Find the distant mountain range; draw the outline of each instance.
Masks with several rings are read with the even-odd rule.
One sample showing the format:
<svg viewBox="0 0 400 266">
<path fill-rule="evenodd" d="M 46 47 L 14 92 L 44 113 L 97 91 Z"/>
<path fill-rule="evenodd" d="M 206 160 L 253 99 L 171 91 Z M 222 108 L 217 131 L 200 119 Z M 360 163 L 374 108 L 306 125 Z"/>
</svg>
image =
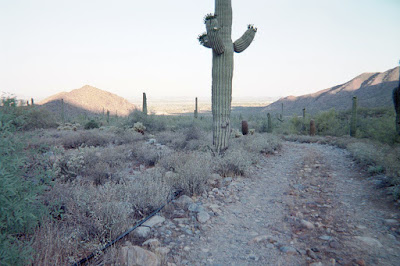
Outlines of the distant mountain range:
<svg viewBox="0 0 400 266">
<path fill-rule="evenodd" d="M 306 107 L 306 112 L 311 113 L 328 110 L 332 108 L 336 110 L 346 110 L 351 108 L 353 95 L 358 98 L 358 106 L 372 108 L 393 106 L 392 101 L 392 90 L 399 85 L 399 66 L 384 72 L 364 73 L 343 84 L 314 93 L 296 97 L 292 96 L 284 97 L 262 109 L 263 112 L 280 113 L 283 102 L 284 111 L 284 115 L 302 114 L 302 109 Z"/>
<path fill-rule="evenodd" d="M 108 109 L 112 115 L 126 116 L 135 109 L 134 105 L 123 98 L 115 94 L 87 85 L 86 85 L 81 88 L 73 90 L 69 92 L 62 92 L 49 97 L 38 103 L 48 110 L 57 114 L 60 113 L 61 107 L 61 99 L 63 99 L 65 112 L 71 115 L 78 115 L 84 113 L 106 113 Z"/>
</svg>

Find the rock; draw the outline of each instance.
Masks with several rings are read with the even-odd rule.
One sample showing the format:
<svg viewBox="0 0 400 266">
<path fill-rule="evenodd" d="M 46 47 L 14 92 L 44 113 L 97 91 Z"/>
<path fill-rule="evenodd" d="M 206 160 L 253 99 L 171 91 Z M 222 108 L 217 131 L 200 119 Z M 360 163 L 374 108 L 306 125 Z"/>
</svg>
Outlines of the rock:
<svg viewBox="0 0 400 266">
<path fill-rule="evenodd" d="M 156 144 L 157 140 L 156 142 L 156 139 L 152 138 L 153 139 L 149 139 L 146 143 L 152 145 Z"/>
<path fill-rule="evenodd" d="M 306 252 L 307 256 L 313 259 L 317 259 L 318 257 L 317 256 L 311 249 L 307 249 Z"/>
<path fill-rule="evenodd" d="M 269 235 L 260 235 L 262 236 L 257 236 L 250 241 L 249 240 L 249 244 L 254 243 L 267 242 L 272 244 L 277 242 L 277 240 L 273 237 Z"/>
<path fill-rule="evenodd" d="M 295 248 L 288 246 L 282 246 L 278 249 L 280 249 L 280 251 L 286 254 L 294 255 L 297 254 L 297 250 Z"/>
<path fill-rule="evenodd" d="M 314 262 L 310 264 L 308 265 L 310 266 L 325 266 L 320 262 Z"/>
<path fill-rule="evenodd" d="M 205 223 L 210 219 L 210 215 L 205 211 L 200 211 L 197 215 L 197 220 L 201 223 Z"/>
<path fill-rule="evenodd" d="M 142 245 L 143 246 L 149 247 L 151 250 L 155 250 L 156 248 L 160 247 L 161 244 L 159 240 L 152 238 L 154 239 L 149 239 L 145 241 Z"/>
<path fill-rule="evenodd" d="M 182 249 L 185 251 L 190 251 L 190 247 L 188 246 L 186 246 Z"/>
<path fill-rule="evenodd" d="M 399 225 L 399 221 L 398 221 L 394 219 L 385 219 L 384 222 L 386 225 L 393 226 Z"/>
<path fill-rule="evenodd" d="M 176 200 L 174 202 L 178 207 L 182 209 L 187 210 L 190 205 L 193 204 L 193 201 L 190 197 L 186 195 L 183 195 Z"/>
<path fill-rule="evenodd" d="M 134 266 L 160 266 L 161 264 L 160 260 L 159 259 L 156 254 L 153 253 L 138 246 L 133 246 L 128 240 L 123 247 L 121 247 L 118 253 L 118 261 L 117 265 Z"/>
<path fill-rule="evenodd" d="M 324 236 L 320 236 L 319 239 L 323 240 L 328 241 L 332 239 L 332 237 L 327 235 L 322 235 Z"/>
<path fill-rule="evenodd" d="M 364 260 L 362 259 L 354 259 L 352 262 L 355 264 L 359 266 L 366 266 L 366 264 Z"/>
<path fill-rule="evenodd" d="M 159 247 L 155 249 L 155 253 L 160 255 L 162 256 L 166 256 L 170 251 L 170 249 L 166 247 Z"/>
<path fill-rule="evenodd" d="M 200 205 L 196 203 L 193 203 L 189 205 L 188 208 L 189 211 L 195 212 L 199 213 L 198 212 L 204 211 L 204 210 L 203 206 Z"/>
<path fill-rule="evenodd" d="M 142 225 L 150 227 L 155 227 L 161 225 L 165 220 L 165 218 L 159 215 L 156 215 L 154 216 L 148 220 Z"/>
<path fill-rule="evenodd" d="M 133 235 L 134 233 L 134 236 L 141 238 L 147 238 L 149 236 L 150 232 L 150 228 L 149 227 L 145 227 L 141 226 L 135 229 Z"/>
<path fill-rule="evenodd" d="M 372 247 L 376 247 L 380 248 L 384 246 L 376 239 L 369 237 L 356 236 L 355 238 Z"/>
<path fill-rule="evenodd" d="M 331 241 L 329 244 L 330 247 L 335 249 L 339 249 L 340 248 L 340 244 L 336 241 Z"/>
<path fill-rule="evenodd" d="M 311 230 L 315 228 L 313 224 L 310 222 L 303 219 L 304 220 L 300 220 L 302 221 L 300 222 L 302 226 L 303 227 Z"/>
</svg>

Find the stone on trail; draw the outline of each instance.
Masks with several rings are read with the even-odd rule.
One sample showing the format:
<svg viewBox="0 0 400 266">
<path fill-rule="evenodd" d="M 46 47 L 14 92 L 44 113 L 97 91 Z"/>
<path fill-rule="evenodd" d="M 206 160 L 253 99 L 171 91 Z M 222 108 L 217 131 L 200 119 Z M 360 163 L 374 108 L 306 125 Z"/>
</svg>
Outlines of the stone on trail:
<svg viewBox="0 0 400 266">
<path fill-rule="evenodd" d="M 302 221 L 300 222 L 302 226 L 303 227 L 311 230 L 315 228 L 315 226 L 310 222 L 303 219 L 304 220 L 300 220 Z"/>
<path fill-rule="evenodd" d="M 143 224 L 144 226 L 153 227 L 160 225 L 165 221 L 165 218 L 159 215 L 156 215 L 154 216 L 148 220 Z"/>
<path fill-rule="evenodd" d="M 288 246 L 282 246 L 278 249 L 280 249 L 280 251 L 286 254 L 294 255 L 299 253 L 297 251 L 295 248 Z"/>
<path fill-rule="evenodd" d="M 124 245 L 124 246 L 120 248 L 118 255 L 118 265 L 133 266 L 160 266 L 161 262 L 157 256 L 157 255 L 153 253 L 138 246 L 133 246 L 128 240 Z"/>
<path fill-rule="evenodd" d="M 182 209 L 187 210 L 188 207 L 192 204 L 193 204 L 193 200 L 188 196 L 186 195 L 182 195 L 182 196 L 178 198 L 178 199 L 174 201 L 175 204 Z"/>
<path fill-rule="evenodd" d="M 198 222 L 203 223 L 205 223 L 210 219 L 210 215 L 205 211 L 201 211 L 197 214 L 197 218 Z"/>
<path fill-rule="evenodd" d="M 368 245 L 372 247 L 376 247 L 380 248 L 384 246 L 376 239 L 369 237 L 356 236 L 355 238 Z"/>
<path fill-rule="evenodd" d="M 149 227 L 145 227 L 141 226 L 137 228 L 133 231 L 134 236 L 141 238 L 147 238 L 149 236 L 150 232 L 150 228 Z"/>
</svg>

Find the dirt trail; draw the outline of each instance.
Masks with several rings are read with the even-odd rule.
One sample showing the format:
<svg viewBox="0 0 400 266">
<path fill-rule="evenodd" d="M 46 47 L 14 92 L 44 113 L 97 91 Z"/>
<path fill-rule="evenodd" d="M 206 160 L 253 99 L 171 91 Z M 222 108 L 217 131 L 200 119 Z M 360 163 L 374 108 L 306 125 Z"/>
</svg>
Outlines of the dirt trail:
<svg viewBox="0 0 400 266">
<path fill-rule="evenodd" d="M 187 240 L 179 255 L 173 257 L 177 265 L 339 265 L 400 265 L 400 246 L 399 211 L 390 203 L 387 195 L 381 190 L 354 164 L 346 151 L 334 147 L 315 144 L 301 144 L 285 142 L 279 154 L 266 157 L 260 162 L 251 179 L 233 181 L 227 188 L 236 192 L 234 197 L 218 199 L 218 194 L 202 200 L 204 205 L 215 209 L 215 216 L 202 226 L 202 234 Z"/>
</svg>

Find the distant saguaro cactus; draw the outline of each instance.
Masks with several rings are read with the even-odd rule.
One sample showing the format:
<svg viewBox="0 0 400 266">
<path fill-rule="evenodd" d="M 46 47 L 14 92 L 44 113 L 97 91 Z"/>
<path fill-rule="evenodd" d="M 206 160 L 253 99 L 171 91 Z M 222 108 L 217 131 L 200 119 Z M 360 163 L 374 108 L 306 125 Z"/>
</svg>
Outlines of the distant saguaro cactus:
<svg viewBox="0 0 400 266">
<path fill-rule="evenodd" d="M 27 99 L 26 103 L 28 107 L 29 105 L 29 101 Z"/>
<path fill-rule="evenodd" d="M 61 115 L 62 123 L 65 124 L 65 112 L 64 105 L 64 101 L 65 100 L 61 99 Z"/>
<path fill-rule="evenodd" d="M 198 100 L 196 96 L 195 101 L 195 107 L 194 114 L 194 118 L 198 118 Z"/>
<path fill-rule="evenodd" d="M 232 24 L 232 11 L 231 0 L 215 0 L 215 13 L 207 15 L 204 20 L 207 32 L 200 35 L 198 39 L 202 45 L 213 50 L 212 79 L 212 102 L 213 124 L 213 144 L 216 152 L 220 153 L 228 148 L 230 133 L 230 119 L 232 95 L 233 57 L 233 52 L 241 53 L 250 45 L 254 38 L 257 29 L 253 26 L 249 25 L 247 31 L 238 40 L 233 43 L 231 38 Z"/>
<path fill-rule="evenodd" d="M 314 122 L 313 118 L 311 121 L 310 119 L 310 136 L 315 136 L 316 132 L 315 120 Z"/>
<path fill-rule="evenodd" d="M 350 136 L 354 137 L 356 136 L 357 124 L 357 98 L 355 95 L 352 100 L 352 111 L 350 125 Z"/>
<path fill-rule="evenodd" d="M 110 117 L 110 112 L 111 111 L 107 110 L 106 115 L 107 115 L 106 120 L 109 125 Z"/>
<path fill-rule="evenodd" d="M 34 100 L 35 99 L 31 98 L 31 105 L 34 106 Z"/>
<path fill-rule="evenodd" d="M 305 132 L 306 130 L 305 120 L 306 116 L 306 108 L 303 108 L 303 113 L 302 128 L 302 132 Z"/>
<path fill-rule="evenodd" d="M 396 131 L 400 136 L 400 68 L 399 70 L 399 86 L 393 90 L 393 94 L 392 95 L 394 106 L 396 113 Z M 400 65 L 400 60 L 399 63 Z"/>
<path fill-rule="evenodd" d="M 267 131 L 268 133 L 272 133 L 272 124 L 271 115 L 269 112 L 267 115 L 268 120 L 268 124 Z"/>
<path fill-rule="evenodd" d="M 243 135 L 247 135 L 249 132 L 248 124 L 247 121 L 243 120 L 242 123 L 242 133 Z"/>
<path fill-rule="evenodd" d="M 143 101 L 142 110 L 143 114 L 147 115 L 147 101 L 146 94 L 147 93 L 143 92 Z"/>
</svg>

